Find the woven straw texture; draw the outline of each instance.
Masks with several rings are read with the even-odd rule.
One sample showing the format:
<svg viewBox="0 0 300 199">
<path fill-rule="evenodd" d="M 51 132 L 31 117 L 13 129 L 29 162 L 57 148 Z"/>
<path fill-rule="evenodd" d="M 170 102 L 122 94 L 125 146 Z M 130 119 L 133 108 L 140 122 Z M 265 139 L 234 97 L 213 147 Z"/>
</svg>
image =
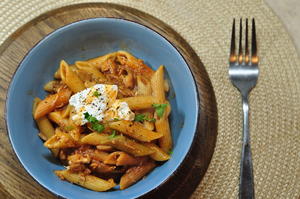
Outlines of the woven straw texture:
<svg viewBox="0 0 300 199">
<path fill-rule="evenodd" d="M 155 16 L 171 26 L 185 38 L 199 55 L 207 70 L 212 82 L 215 91 L 218 107 L 219 122 L 217 142 L 214 155 L 209 168 L 203 180 L 191 198 L 238 198 L 239 166 L 241 145 L 242 119 L 241 100 L 239 94 L 228 79 L 228 56 L 232 17 L 255 17 L 257 24 L 257 32 L 260 61 L 260 75 L 258 85 L 252 92 L 250 98 L 250 105 L 251 111 L 250 124 L 256 192 L 256 197 L 265 199 L 282 198 L 300 198 L 300 71 L 300 62 L 292 41 L 278 18 L 262 0 L 220 0 L 216 1 L 206 0 L 147 0 L 110 0 L 112 2 L 133 7 Z M 82 0 L 18 0 L 14 1 L 2 0 L 0 4 L 0 44 L 13 32 L 22 25 L 39 15 L 54 8 L 76 3 L 87 2 Z"/>
</svg>

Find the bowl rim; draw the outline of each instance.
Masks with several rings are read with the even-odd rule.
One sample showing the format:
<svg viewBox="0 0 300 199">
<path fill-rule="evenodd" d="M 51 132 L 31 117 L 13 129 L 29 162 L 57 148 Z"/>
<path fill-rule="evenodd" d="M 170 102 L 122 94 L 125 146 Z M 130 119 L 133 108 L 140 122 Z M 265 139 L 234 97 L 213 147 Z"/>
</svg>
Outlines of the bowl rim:
<svg viewBox="0 0 300 199">
<path fill-rule="evenodd" d="M 119 17 L 112 17 L 94 17 L 78 20 L 64 25 L 60 27 L 55 29 L 49 33 L 44 36 L 27 51 L 19 63 L 12 75 L 7 89 L 7 93 L 5 101 L 4 117 L 5 121 L 6 129 L 9 139 L 8 138 L 9 142 L 18 161 L 27 174 L 42 187 L 46 190 L 58 197 L 66 198 L 58 193 L 57 193 L 50 189 L 45 185 L 35 178 L 27 169 L 21 160 L 15 149 L 11 135 L 11 130 L 8 123 L 8 102 L 11 94 L 12 88 L 12 84 L 15 78 L 16 73 L 20 70 L 20 68 L 24 61 L 27 57 L 35 48 L 54 34 L 59 31 L 71 26 L 88 21 L 100 19 L 109 19 L 123 21 L 132 23 L 135 25 L 139 25 L 146 29 L 147 31 L 151 31 L 159 36 L 172 46 L 182 59 L 187 66 L 187 68 L 192 77 L 192 81 L 195 86 L 196 95 L 197 111 L 197 115 L 194 132 L 192 136 L 192 141 L 188 147 L 189 148 L 186 153 L 182 160 L 175 169 L 173 173 L 168 176 L 159 184 L 153 188 L 152 188 L 147 192 L 145 192 L 137 197 L 140 198 L 152 193 L 162 187 L 177 174 L 184 165 L 189 156 L 196 141 L 194 138 L 198 136 L 195 136 L 201 132 L 198 131 L 199 127 L 201 110 L 200 101 L 200 97 L 199 86 L 196 81 L 194 73 L 192 71 L 190 66 L 183 55 L 173 43 L 166 37 L 149 26 L 136 21 Z"/>
</svg>

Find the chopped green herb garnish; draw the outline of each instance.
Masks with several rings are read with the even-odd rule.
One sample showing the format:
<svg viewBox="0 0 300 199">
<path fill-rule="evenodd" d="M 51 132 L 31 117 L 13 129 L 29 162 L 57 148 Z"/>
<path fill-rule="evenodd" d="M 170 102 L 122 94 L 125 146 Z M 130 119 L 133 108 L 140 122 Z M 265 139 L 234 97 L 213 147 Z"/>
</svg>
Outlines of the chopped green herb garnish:
<svg viewBox="0 0 300 199">
<path fill-rule="evenodd" d="M 134 120 L 134 121 L 141 122 L 147 121 L 151 122 L 155 122 L 157 120 L 154 118 L 150 118 L 144 114 L 136 114 Z"/>
<path fill-rule="evenodd" d="M 139 122 L 143 122 L 145 118 L 145 115 L 143 114 L 136 114 L 134 120 L 135 121 Z"/>
<path fill-rule="evenodd" d="M 151 122 L 155 122 L 157 120 L 154 118 L 147 118 L 146 117 L 147 121 Z"/>
<path fill-rule="evenodd" d="M 174 154 L 173 153 L 173 150 L 171 150 L 167 153 L 170 155 Z"/>
<path fill-rule="evenodd" d="M 162 117 L 164 113 L 165 109 L 166 108 L 168 104 L 153 104 L 152 106 L 154 107 L 156 112 L 157 116 Z"/>
<path fill-rule="evenodd" d="M 112 119 L 115 121 L 119 121 L 121 119 L 117 118 Z"/>
<path fill-rule="evenodd" d="M 73 126 L 67 126 L 64 128 L 66 131 L 70 131 L 74 130 L 75 127 Z"/>
<path fill-rule="evenodd" d="M 84 113 L 85 119 L 89 122 L 94 123 L 98 122 L 98 120 L 87 112 Z"/>
<path fill-rule="evenodd" d="M 112 130 L 112 134 L 108 137 L 111 139 L 115 138 L 117 135 L 116 134 L 116 130 Z"/>
<path fill-rule="evenodd" d="M 92 129 L 98 132 L 102 132 L 105 128 L 104 125 L 100 124 L 98 120 L 87 112 L 85 112 L 84 115 L 86 120 L 91 123 L 91 125 Z"/>
<path fill-rule="evenodd" d="M 103 125 L 99 123 L 92 123 L 92 129 L 98 132 L 102 132 L 105 128 L 104 125 Z"/>
<path fill-rule="evenodd" d="M 101 94 L 97 91 L 96 90 L 93 94 L 93 96 L 99 97 L 100 95 Z"/>
</svg>

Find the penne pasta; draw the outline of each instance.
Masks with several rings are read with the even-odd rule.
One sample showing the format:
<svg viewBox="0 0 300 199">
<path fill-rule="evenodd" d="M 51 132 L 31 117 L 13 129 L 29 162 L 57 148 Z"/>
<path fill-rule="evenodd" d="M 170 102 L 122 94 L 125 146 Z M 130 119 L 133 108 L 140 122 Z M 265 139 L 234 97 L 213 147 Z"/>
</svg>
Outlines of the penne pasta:
<svg viewBox="0 0 300 199">
<path fill-rule="evenodd" d="M 81 127 L 76 125 L 73 121 L 66 118 L 63 118 L 63 113 L 60 111 L 56 111 L 48 114 L 49 119 L 61 127 L 65 131 L 66 131 L 72 136 L 74 140 L 78 141 L 80 137 L 81 129 Z"/>
<path fill-rule="evenodd" d="M 109 153 L 99 150 L 95 150 L 94 154 L 93 155 L 93 159 L 103 162 L 108 158 L 109 154 Z"/>
<path fill-rule="evenodd" d="M 139 75 L 137 77 L 137 95 L 140 96 L 150 96 L 152 95 L 152 91 L 150 82 L 147 78 L 143 78 L 143 76 Z"/>
<path fill-rule="evenodd" d="M 145 128 L 151 131 L 155 130 L 154 129 L 154 125 L 153 122 L 145 121 L 144 120 L 143 124 Z"/>
<path fill-rule="evenodd" d="M 51 149 L 66 148 L 75 147 L 77 146 L 77 142 L 72 138 L 72 136 L 67 133 L 60 131 L 62 130 L 56 129 L 54 135 L 44 143 L 44 146 Z"/>
<path fill-rule="evenodd" d="M 115 172 L 116 166 L 113 166 L 105 164 L 101 162 L 95 161 L 93 161 L 90 165 L 90 167 L 93 171 L 94 172 L 101 174 L 110 174 Z"/>
<path fill-rule="evenodd" d="M 136 97 L 131 97 L 119 99 L 122 102 L 126 102 L 131 110 L 139 110 L 143 109 L 152 108 L 152 104 L 156 103 L 155 102 L 155 98 L 151 96 L 134 96 Z"/>
<path fill-rule="evenodd" d="M 45 116 L 37 120 L 36 121 L 36 122 L 41 134 L 43 134 L 46 140 L 47 140 L 54 135 L 55 130 L 54 129 L 54 128 L 49 120 L 46 116 Z"/>
<path fill-rule="evenodd" d="M 44 90 L 48 92 L 57 92 L 58 90 L 61 86 L 61 85 L 60 81 L 54 80 L 52 81 L 50 81 L 44 85 Z"/>
<path fill-rule="evenodd" d="M 122 64 L 129 66 L 127 67 L 129 68 L 136 73 L 136 74 L 145 76 L 145 77 L 150 79 L 153 74 L 153 70 L 149 67 L 146 65 L 145 65 L 143 61 L 134 57 L 134 56 L 129 53 L 125 51 L 119 51 L 116 53 L 116 57 L 118 61 Z"/>
<path fill-rule="evenodd" d="M 157 118 L 156 122 L 155 123 L 156 131 L 164 135 L 159 139 L 159 145 L 165 152 L 169 152 L 171 150 L 172 146 L 172 140 L 171 135 L 168 118 L 168 115 L 165 110 L 163 117 Z M 165 89 L 164 74 L 164 70 L 163 66 L 160 66 L 156 72 L 154 74 L 151 80 L 152 92 L 152 94 L 156 101 L 161 104 L 161 103 L 165 103 L 166 99 L 165 98 Z M 169 103 L 167 107 L 170 107 Z"/>
<path fill-rule="evenodd" d="M 118 51 L 84 61 L 76 61 L 72 66 L 62 60 L 54 75 L 55 79 L 45 84 L 43 89 L 50 93 L 42 100 L 38 98 L 34 98 L 32 113 L 40 132 L 39 136 L 44 142 L 44 146 L 51 150 L 54 154 L 67 169 L 53 172 L 61 179 L 95 191 L 108 191 L 116 186 L 115 180 L 120 185 L 120 189 L 124 189 L 134 184 L 145 176 L 156 167 L 156 162 L 167 161 L 170 157 L 169 153 L 172 147 L 172 138 L 168 118 L 171 110 L 171 106 L 165 97 L 170 88 L 169 81 L 164 78 L 164 66 L 160 66 L 155 72 L 142 61 L 126 51 Z"/>
<path fill-rule="evenodd" d="M 57 93 L 48 96 L 37 105 L 34 115 L 34 119 L 38 119 L 53 111 L 55 109 L 63 106 L 68 103 L 68 101 L 71 95 L 71 91 L 67 88 L 60 88 Z"/>
<path fill-rule="evenodd" d="M 159 145 L 165 152 L 169 152 L 171 150 L 172 146 L 172 139 L 169 124 L 169 122 L 167 118 L 161 118 L 156 120 L 155 124 L 157 132 L 159 132 L 163 134 L 163 135 L 159 140 Z"/>
<path fill-rule="evenodd" d="M 99 70 L 102 64 L 103 65 L 104 62 L 113 57 L 116 57 L 114 56 L 118 53 L 115 52 L 114 53 L 106 54 L 106 55 L 91 59 L 87 60 L 86 62 L 87 62 L 91 65 L 98 68 Z"/>
<path fill-rule="evenodd" d="M 69 117 L 71 112 L 72 112 L 72 106 L 70 105 L 66 105 L 68 106 L 61 111 L 61 116 L 64 118 L 68 118 Z"/>
<path fill-rule="evenodd" d="M 165 102 L 165 98 L 164 81 L 164 67 L 162 66 L 160 66 L 156 72 L 153 75 L 151 79 L 152 95 L 155 99 L 157 104 L 158 103 L 163 103 Z"/>
<path fill-rule="evenodd" d="M 52 125 L 46 116 L 45 116 L 38 119 L 36 120 L 38 128 L 41 134 L 41 136 L 39 137 L 44 137 L 42 138 L 46 140 L 49 139 L 53 134 L 54 136 L 54 129 Z M 33 114 L 35 113 L 37 105 L 41 100 L 39 98 L 35 98 L 34 101 L 33 110 Z"/>
<path fill-rule="evenodd" d="M 126 173 L 121 177 L 120 184 L 120 189 L 122 190 L 137 182 L 139 180 L 152 170 L 155 166 L 155 164 L 153 161 L 149 161 L 147 162 L 146 162 L 141 165 L 128 169 Z"/>
<path fill-rule="evenodd" d="M 155 125 L 157 132 L 159 132 L 163 134 L 163 135 L 159 140 L 159 144 L 160 148 L 164 150 L 167 153 L 171 150 L 172 146 L 172 137 L 171 133 L 168 119 L 168 115 L 169 115 L 171 110 L 170 105 L 168 102 L 165 104 L 168 104 L 166 108 L 162 117 L 156 119 Z"/>
<path fill-rule="evenodd" d="M 80 70 L 78 71 L 83 71 L 91 75 L 93 79 L 97 80 L 97 82 L 105 82 L 107 80 L 105 76 L 98 70 L 100 69 L 98 69 L 94 66 L 88 62 L 86 61 L 77 61 L 76 63 L 75 61 L 75 66 Z"/>
<path fill-rule="evenodd" d="M 164 80 L 164 91 L 167 92 L 168 92 L 170 88 L 169 89 L 169 84 L 167 80 Z"/>
<path fill-rule="evenodd" d="M 91 175 L 86 175 L 78 173 L 73 173 L 67 170 L 59 170 L 55 171 L 55 174 L 63 180 L 66 180 L 72 183 L 77 184 L 79 185 L 95 191 L 106 191 L 113 188 L 116 185 L 113 179 L 105 180 L 102 179 Z"/>
<path fill-rule="evenodd" d="M 165 161 L 169 159 L 170 159 L 170 155 L 165 152 L 155 144 L 153 143 L 145 143 L 146 146 L 154 150 L 155 152 L 149 156 L 154 160 L 159 161 Z"/>
<path fill-rule="evenodd" d="M 112 138 L 108 135 L 101 134 L 97 133 L 91 133 L 81 139 L 81 143 L 86 144 L 95 145 L 102 144 L 109 145 L 117 149 L 128 153 L 135 156 L 145 156 L 154 153 L 154 150 L 144 145 L 134 141 L 121 135 L 116 137 Z"/>
<path fill-rule="evenodd" d="M 114 152 L 108 155 L 106 159 L 104 161 L 105 164 L 120 166 L 127 166 L 138 165 L 140 162 L 140 160 L 126 153 L 121 151 L 116 151 L 118 152 Z"/>
<path fill-rule="evenodd" d="M 50 112 L 48 115 L 49 119 L 53 122 L 60 126 L 60 127 L 64 127 L 68 126 L 68 119 L 62 117 L 61 113 L 60 111 L 56 111 L 54 112 Z"/>
<path fill-rule="evenodd" d="M 111 152 L 113 149 L 113 147 L 112 146 L 99 144 L 100 145 L 98 145 L 95 147 L 101 151 L 107 152 Z"/>
<path fill-rule="evenodd" d="M 60 64 L 60 75 L 62 80 L 72 91 L 72 92 L 76 93 L 80 91 L 85 89 L 84 83 L 82 81 L 77 75 L 69 66 L 66 62 L 62 60 Z"/>
<path fill-rule="evenodd" d="M 60 68 L 58 68 L 56 72 L 54 74 L 54 78 L 58 80 L 61 80 Z M 76 70 L 76 69 L 75 65 L 69 65 L 70 69 L 73 69 L 71 70 L 75 72 Z"/>
<path fill-rule="evenodd" d="M 124 121 L 120 121 L 109 123 L 109 127 L 129 136 L 136 139 L 137 140 L 145 142 L 150 142 L 157 139 L 162 137 L 163 135 L 160 133 L 151 131 L 145 128 L 144 127 L 142 124 L 135 122 L 128 121 L 122 120 Z"/>
<path fill-rule="evenodd" d="M 37 125 L 40 132 L 38 135 L 39 135 L 39 137 L 45 141 L 46 141 L 55 134 L 55 131 L 51 123 L 47 117 L 45 116 L 42 117 L 36 120 Z M 33 114 L 35 113 L 37 105 L 41 100 L 42 99 L 36 98 L 34 100 L 33 107 L 33 111 L 32 109 Z M 55 157 L 57 157 L 59 150 L 57 149 L 51 149 L 51 151 Z"/>
</svg>

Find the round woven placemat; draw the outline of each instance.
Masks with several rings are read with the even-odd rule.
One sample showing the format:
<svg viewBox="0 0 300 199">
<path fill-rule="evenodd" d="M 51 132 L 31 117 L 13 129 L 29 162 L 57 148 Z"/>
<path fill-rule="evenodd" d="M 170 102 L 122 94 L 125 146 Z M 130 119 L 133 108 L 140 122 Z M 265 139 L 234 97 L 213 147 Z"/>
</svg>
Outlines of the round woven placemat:
<svg viewBox="0 0 300 199">
<path fill-rule="evenodd" d="M 142 0 L 113 0 L 104 2 L 112 2 L 133 7 L 155 16 L 171 26 L 185 38 L 199 55 L 207 70 L 212 82 L 215 92 L 218 106 L 219 124 L 218 138 L 214 155 L 209 168 L 202 182 L 194 193 L 192 198 L 237 198 L 238 190 L 242 124 L 241 113 L 241 102 L 239 94 L 228 79 L 228 55 L 232 17 L 255 17 L 257 25 L 258 46 L 260 59 L 260 75 L 258 85 L 251 93 L 250 102 L 251 111 L 250 124 L 256 194 L 256 198 L 293 198 L 298 199 L 300 194 L 300 99 L 300 62 L 292 41 L 278 18 L 262 0 L 220 0 L 216 1 L 206 0 L 167 0 L 163 1 L 157 0 L 150 1 Z M 70 4 L 86 2 L 82 0 L 47 0 L 43 1 L 35 0 L 20 0 L 16 1 L 2 0 L 0 4 L 0 44 L 16 29 L 30 20 L 48 10 Z M 1 98 L 6 94 L 1 93 Z"/>
</svg>

